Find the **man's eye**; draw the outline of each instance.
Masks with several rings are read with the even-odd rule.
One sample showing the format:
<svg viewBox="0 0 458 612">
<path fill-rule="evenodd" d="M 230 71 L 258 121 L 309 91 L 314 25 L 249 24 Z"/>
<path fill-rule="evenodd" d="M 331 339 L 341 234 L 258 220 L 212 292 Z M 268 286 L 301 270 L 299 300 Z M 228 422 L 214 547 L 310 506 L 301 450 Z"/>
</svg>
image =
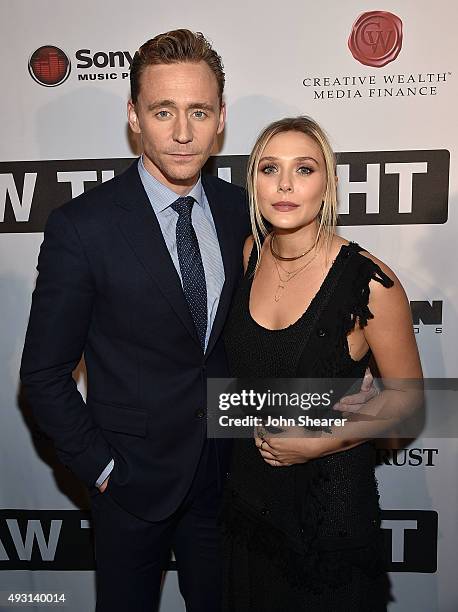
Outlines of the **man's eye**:
<svg viewBox="0 0 458 612">
<path fill-rule="evenodd" d="M 197 110 L 192 114 L 198 119 L 202 119 L 206 117 L 207 116 L 205 112 L 201 110 Z"/>
<path fill-rule="evenodd" d="M 165 118 L 170 114 L 169 111 L 163 110 L 161 110 L 155 115 L 160 118 Z"/>
<path fill-rule="evenodd" d="M 261 172 L 265 174 L 271 174 L 276 171 L 276 167 L 272 165 L 267 165 L 269 166 L 263 166 L 265 167 L 261 168 Z"/>
</svg>

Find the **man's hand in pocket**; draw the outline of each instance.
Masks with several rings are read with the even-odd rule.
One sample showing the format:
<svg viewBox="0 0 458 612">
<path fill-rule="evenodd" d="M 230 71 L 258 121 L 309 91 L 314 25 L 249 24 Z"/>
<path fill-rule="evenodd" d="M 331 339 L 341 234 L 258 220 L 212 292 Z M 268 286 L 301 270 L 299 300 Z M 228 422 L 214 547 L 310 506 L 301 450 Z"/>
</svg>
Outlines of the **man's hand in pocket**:
<svg viewBox="0 0 458 612">
<path fill-rule="evenodd" d="M 107 487 L 110 476 L 108 476 L 102 484 L 98 487 L 100 492 L 103 493 Z"/>
</svg>

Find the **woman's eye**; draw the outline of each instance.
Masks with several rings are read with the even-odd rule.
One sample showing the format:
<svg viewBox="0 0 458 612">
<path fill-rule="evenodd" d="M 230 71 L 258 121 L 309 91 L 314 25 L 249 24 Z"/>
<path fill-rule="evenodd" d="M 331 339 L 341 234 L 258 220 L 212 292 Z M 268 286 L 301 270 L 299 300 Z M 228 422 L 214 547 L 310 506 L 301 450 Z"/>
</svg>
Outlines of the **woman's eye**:
<svg viewBox="0 0 458 612">
<path fill-rule="evenodd" d="M 308 175 L 312 173 L 313 171 L 313 169 L 309 167 L 303 166 L 302 166 L 298 168 L 298 172 L 301 174 Z"/>
<path fill-rule="evenodd" d="M 271 174 L 276 171 L 276 167 L 272 165 L 271 165 L 261 168 L 261 172 L 265 174 Z"/>
</svg>

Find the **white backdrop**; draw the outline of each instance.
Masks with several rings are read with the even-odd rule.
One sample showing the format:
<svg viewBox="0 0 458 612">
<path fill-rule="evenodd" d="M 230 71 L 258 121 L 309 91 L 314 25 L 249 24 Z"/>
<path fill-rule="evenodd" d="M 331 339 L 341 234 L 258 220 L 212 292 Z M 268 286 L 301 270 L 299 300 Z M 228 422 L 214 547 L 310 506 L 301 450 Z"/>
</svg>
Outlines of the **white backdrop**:
<svg viewBox="0 0 458 612">
<path fill-rule="evenodd" d="M 114 66 L 103 65 L 115 51 L 133 54 L 139 45 L 159 32 L 180 27 L 203 31 L 223 57 L 227 79 L 228 123 L 218 155 L 225 156 L 221 176 L 234 179 L 244 158 L 256 135 L 268 122 L 287 115 L 310 114 L 326 128 L 336 151 L 342 153 L 339 170 L 342 201 L 342 235 L 363 245 L 395 270 L 413 304 L 414 322 L 426 377 L 458 377 L 456 254 L 458 179 L 455 165 L 458 143 L 458 124 L 456 117 L 458 50 L 456 31 L 458 7 L 453 0 L 384 2 L 322 0 L 318 3 L 290 0 L 280 3 L 236 0 L 223 4 L 202 0 L 190 3 L 179 0 L 169 6 L 149 1 L 97 3 L 91 2 L 3 0 L 0 7 L 0 37 L 3 43 L 0 160 L 0 397 L 1 406 L 0 573 L 1 611 L 15 608 L 4 600 L 9 593 L 65 593 L 70 612 L 90 611 L 94 606 L 94 574 L 91 568 L 88 504 L 81 486 L 55 462 L 48 444 L 35 430 L 19 390 L 18 373 L 44 220 L 51 209 L 76 193 L 97 183 L 80 181 L 107 179 L 135 154 L 127 129 L 125 107 L 128 94 L 128 58 L 119 66 L 121 54 L 112 55 Z M 452 612 L 458 610 L 458 590 L 456 584 L 458 487 L 456 477 L 458 446 L 455 436 L 440 439 L 422 438 L 410 444 L 410 452 L 400 451 L 377 469 L 387 536 L 391 544 L 393 602 L 389 611 Z M 402 46 L 396 59 L 381 67 L 361 64 L 350 52 L 347 42 L 358 15 L 375 10 L 394 12 L 402 22 Z M 72 68 L 66 81 L 52 88 L 39 85 L 28 72 L 29 57 L 42 45 L 55 45 L 67 55 Z M 174 612 L 185 609 L 177 591 L 175 571 L 167 576 L 161 611 Z M 365 39 L 376 46 L 393 42 L 381 16 Z M 88 172 L 71 177 L 58 172 Z M 81 389 L 84 393 L 84 376 L 80 373 Z"/>
</svg>

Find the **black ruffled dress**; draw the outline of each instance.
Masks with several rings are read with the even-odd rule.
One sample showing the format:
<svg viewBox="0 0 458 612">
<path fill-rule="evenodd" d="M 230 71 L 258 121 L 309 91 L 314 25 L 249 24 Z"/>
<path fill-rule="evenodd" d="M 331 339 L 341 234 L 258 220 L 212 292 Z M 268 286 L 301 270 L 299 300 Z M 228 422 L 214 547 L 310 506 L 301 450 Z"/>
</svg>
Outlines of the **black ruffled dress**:
<svg viewBox="0 0 458 612">
<path fill-rule="evenodd" d="M 381 612 L 386 610 L 389 592 L 381 535 L 379 498 L 375 473 L 375 449 L 372 442 L 366 442 L 356 447 L 291 467 L 276 468 L 265 463 L 251 439 L 239 439 L 234 442 L 233 457 L 223 505 L 223 522 L 225 573 L 224 611 L 229 612 Z M 372 316 L 368 308 L 369 282 L 373 279 L 390 288 L 393 283 L 376 264 L 360 253 L 361 247 L 354 243 L 342 246 L 319 290 L 305 313 L 295 323 L 282 330 L 268 330 L 256 323 L 249 313 L 249 299 L 257 248 L 252 249 L 247 271 L 235 297 L 224 334 L 231 373 L 234 377 L 362 378 L 370 357 L 370 351 L 357 363 L 349 354 L 346 335 L 358 323 L 363 327 Z"/>
</svg>

